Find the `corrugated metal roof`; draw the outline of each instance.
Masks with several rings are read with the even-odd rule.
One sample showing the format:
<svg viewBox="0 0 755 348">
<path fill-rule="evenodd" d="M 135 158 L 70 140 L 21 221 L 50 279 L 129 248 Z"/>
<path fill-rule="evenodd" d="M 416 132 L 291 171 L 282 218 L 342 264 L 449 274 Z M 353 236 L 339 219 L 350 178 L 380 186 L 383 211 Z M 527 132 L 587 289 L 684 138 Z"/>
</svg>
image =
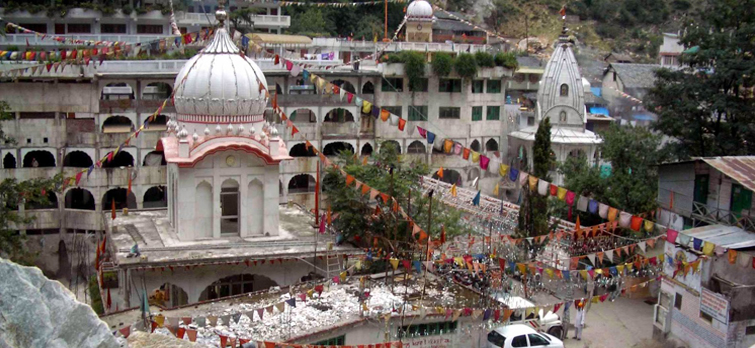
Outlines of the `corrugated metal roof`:
<svg viewBox="0 0 755 348">
<path fill-rule="evenodd" d="M 308 45 L 312 43 L 312 39 L 306 36 L 300 35 L 272 34 L 260 33 L 251 33 L 245 35 L 255 42 L 265 44 L 295 44 Z"/>
<path fill-rule="evenodd" d="M 751 191 L 755 192 L 755 156 L 730 156 L 726 157 L 719 157 L 699 158 L 708 164 L 720 171 Z"/>
<path fill-rule="evenodd" d="M 699 227 L 681 231 L 679 232 L 695 238 L 709 242 L 727 249 L 740 249 L 744 248 L 755 247 L 755 233 L 748 232 L 736 226 L 714 225 L 709 225 L 707 226 Z"/>
</svg>

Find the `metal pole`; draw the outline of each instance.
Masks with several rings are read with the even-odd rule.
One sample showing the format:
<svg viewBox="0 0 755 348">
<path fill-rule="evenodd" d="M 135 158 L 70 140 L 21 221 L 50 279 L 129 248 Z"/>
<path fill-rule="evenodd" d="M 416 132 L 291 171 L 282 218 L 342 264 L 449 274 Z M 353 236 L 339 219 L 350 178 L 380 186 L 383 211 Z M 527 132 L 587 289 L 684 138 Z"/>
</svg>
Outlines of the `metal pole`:
<svg viewBox="0 0 755 348">
<path fill-rule="evenodd" d="M 387 0 L 384 0 L 384 37 L 383 41 L 386 42 L 388 41 L 387 35 L 388 29 L 388 4 Z"/>
<path fill-rule="evenodd" d="M 429 253 L 429 242 L 431 230 L 432 216 L 432 202 L 433 190 L 430 190 L 428 194 L 430 200 L 429 205 L 428 221 L 427 232 L 427 236 L 425 252 L 425 261 L 428 261 L 429 258 L 427 254 Z M 425 273 L 425 284 L 423 285 L 422 296 L 421 298 L 424 298 L 425 292 L 426 282 L 427 268 L 426 266 Z M 419 258 L 422 259 L 422 257 Z"/>
<path fill-rule="evenodd" d="M 321 161 L 318 159 L 316 171 L 317 179 L 316 185 L 315 200 L 315 233 L 314 231 L 315 236 L 314 241 L 314 253 L 312 265 L 313 267 L 313 273 L 317 272 L 316 264 L 317 260 L 317 247 L 319 231 L 319 190 L 320 168 Z M 327 273 L 326 276 L 330 276 Z"/>
</svg>

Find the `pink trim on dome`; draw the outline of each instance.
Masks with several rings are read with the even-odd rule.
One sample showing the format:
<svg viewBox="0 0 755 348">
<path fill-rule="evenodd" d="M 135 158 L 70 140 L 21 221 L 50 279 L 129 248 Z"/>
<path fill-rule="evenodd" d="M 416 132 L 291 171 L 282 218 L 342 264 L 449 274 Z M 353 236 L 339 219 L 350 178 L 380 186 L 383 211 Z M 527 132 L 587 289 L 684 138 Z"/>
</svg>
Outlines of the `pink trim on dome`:
<svg viewBox="0 0 755 348">
<path fill-rule="evenodd" d="M 252 115 L 216 115 L 194 114 L 178 114 L 177 117 L 178 122 L 204 124 L 226 124 L 255 123 L 264 122 L 264 114 Z"/>
<path fill-rule="evenodd" d="M 185 168 L 188 167 L 193 167 L 204 158 L 218 152 L 232 150 L 242 151 L 253 154 L 262 159 L 267 165 L 278 164 L 283 158 L 276 159 L 272 157 L 267 153 L 253 146 L 245 144 L 219 144 L 207 147 L 193 154 L 188 158 L 181 162 L 177 161 L 179 167 Z"/>
</svg>

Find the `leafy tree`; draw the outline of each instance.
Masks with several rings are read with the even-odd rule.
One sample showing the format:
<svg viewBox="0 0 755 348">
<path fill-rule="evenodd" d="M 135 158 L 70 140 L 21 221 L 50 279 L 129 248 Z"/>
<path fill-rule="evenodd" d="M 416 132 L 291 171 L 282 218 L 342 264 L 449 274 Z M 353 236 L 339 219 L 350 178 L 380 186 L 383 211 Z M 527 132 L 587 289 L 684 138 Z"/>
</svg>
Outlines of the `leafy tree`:
<svg viewBox="0 0 755 348">
<path fill-rule="evenodd" d="M 495 65 L 495 61 L 493 56 L 489 53 L 483 51 L 479 51 L 474 54 L 474 57 L 477 64 L 477 66 L 482 67 L 494 67 Z"/>
<path fill-rule="evenodd" d="M 403 61 L 405 64 L 405 72 L 409 80 L 409 86 L 410 90 L 415 91 L 420 89 L 420 85 L 422 80 L 425 76 L 426 59 L 424 54 L 416 51 L 402 51 Z"/>
<path fill-rule="evenodd" d="M 478 68 L 474 55 L 467 53 L 462 53 L 457 56 L 454 62 L 454 68 L 458 75 L 466 79 L 470 79 L 474 78 L 477 72 Z"/>
<path fill-rule="evenodd" d="M 295 34 L 311 36 L 329 36 L 336 32 L 333 24 L 334 22 L 326 20 L 326 15 L 318 7 L 294 16 L 291 20 L 292 24 L 288 31 Z"/>
<path fill-rule="evenodd" d="M 565 175 L 565 186 L 578 194 L 588 196 L 618 209 L 636 214 L 650 212 L 658 206 L 656 202 L 658 177 L 656 165 L 665 161 L 669 158 L 669 153 L 662 146 L 661 136 L 655 134 L 643 127 L 637 127 L 612 125 L 609 129 L 600 134 L 603 141 L 600 147 L 603 161 L 610 162 L 611 168 L 610 175 L 602 174 L 600 166 L 588 164 L 588 160 L 584 155 L 570 158 L 565 162 L 559 165 L 559 171 Z M 601 222 L 597 217 L 591 214 L 580 215 L 585 224 L 593 224 Z"/>
<path fill-rule="evenodd" d="M 535 192 L 531 192 L 527 189 L 524 189 L 524 201 L 520 208 L 519 221 L 519 228 L 518 235 L 525 237 L 532 237 L 542 235 L 550 232 L 548 221 L 549 212 L 547 196 L 542 196 Z M 533 170 L 531 174 L 543 180 L 550 181 L 549 172 L 552 163 L 551 150 L 551 125 L 548 117 L 540 121 L 533 145 Z"/>
<path fill-rule="evenodd" d="M 39 178 L 19 182 L 14 178 L 3 179 L 0 183 L 0 256 L 22 264 L 31 264 L 35 256 L 27 251 L 23 244 L 25 237 L 17 232 L 15 226 L 27 224 L 33 221 L 32 217 L 25 216 L 18 213 L 19 204 L 34 205 L 45 205 L 49 203 L 48 192 L 54 192 L 61 182 L 61 176 L 59 175 L 51 179 Z M 0 101 L 0 121 L 12 119 L 12 115 L 7 111 L 8 105 L 5 101 Z M 15 143 L 14 139 L 8 137 L 0 126 L 0 143 Z"/>
<path fill-rule="evenodd" d="M 496 66 L 502 66 L 509 69 L 518 69 L 518 62 L 516 58 L 516 54 L 513 52 L 498 52 L 494 58 Z"/>
<path fill-rule="evenodd" d="M 438 52 L 433 54 L 432 65 L 433 72 L 440 77 L 448 76 L 452 72 L 454 59 L 450 54 L 443 52 Z"/>
<path fill-rule="evenodd" d="M 710 2 L 705 10 L 702 22 L 688 23 L 680 41 L 686 47 L 691 47 L 680 57 L 687 66 L 681 70 L 657 70 L 655 85 L 645 98 L 649 109 L 656 111 L 659 117 L 653 128 L 676 140 L 675 152 L 678 157 L 697 156 L 755 155 L 755 101 L 751 90 L 755 83 L 755 42 L 752 38 L 752 31 L 755 26 L 755 0 L 739 1 L 728 0 Z"/>
<path fill-rule="evenodd" d="M 438 201 L 438 193 L 434 196 L 432 229 L 428 229 L 428 219 L 429 197 L 423 195 L 419 185 L 420 177 L 428 174 L 428 167 L 421 162 L 406 164 L 401 160 L 397 149 L 391 144 L 384 144 L 379 153 L 373 153 L 374 165 L 364 165 L 349 151 L 340 153 L 337 162 L 339 167 L 358 180 L 379 191 L 391 195 L 397 199 L 400 205 L 425 231 L 429 231 L 435 238 L 441 233 L 441 226 L 445 226 L 448 238 L 461 234 L 463 229 L 460 220 L 461 213 L 444 205 Z M 338 214 L 333 223 L 336 229 L 342 233 L 345 241 L 359 245 L 372 245 L 373 238 L 377 238 L 380 246 L 397 251 L 400 243 L 414 243 L 407 221 L 392 211 L 392 205 L 383 203 L 379 198 L 375 201 L 369 200 L 369 195 L 364 195 L 352 185 L 347 187 L 345 178 L 339 170 L 331 167 L 327 171 L 323 181 L 323 187 L 333 214 Z M 409 197 L 411 193 L 411 208 L 409 208 Z M 393 175 L 390 175 L 390 168 L 393 168 Z M 375 212 L 379 206 L 380 213 Z"/>
<path fill-rule="evenodd" d="M 383 18 L 373 14 L 370 14 L 360 19 L 356 28 L 354 32 L 354 39 L 360 39 L 364 38 L 366 40 L 371 41 L 377 36 L 378 40 L 382 39 L 384 29 L 383 26 Z"/>
</svg>

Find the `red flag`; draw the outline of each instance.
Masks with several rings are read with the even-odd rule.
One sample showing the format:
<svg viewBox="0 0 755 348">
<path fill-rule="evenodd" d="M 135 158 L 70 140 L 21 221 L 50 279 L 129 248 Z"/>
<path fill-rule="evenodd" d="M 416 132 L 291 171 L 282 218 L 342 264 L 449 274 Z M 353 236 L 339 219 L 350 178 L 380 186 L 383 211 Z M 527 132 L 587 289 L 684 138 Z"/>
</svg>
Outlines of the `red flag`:
<svg viewBox="0 0 755 348">
<path fill-rule="evenodd" d="M 132 176 L 130 172 L 130 171 L 126 174 L 129 176 L 128 181 L 127 198 L 131 194 L 132 186 Z"/>
<path fill-rule="evenodd" d="M 219 335 L 220 339 L 220 347 L 226 347 L 226 342 L 227 344 L 228 337 L 223 335 Z"/>
<path fill-rule="evenodd" d="M 188 335 L 190 343 L 191 342 L 195 342 L 196 340 L 197 334 L 197 330 L 193 329 L 187 329 L 186 331 Z"/>
<path fill-rule="evenodd" d="M 320 234 L 324 234 L 325 232 L 325 224 L 326 222 L 324 218 L 322 218 L 320 219 L 319 232 Z"/>
<path fill-rule="evenodd" d="M 130 335 L 130 326 L 126 326 L 128 327 L 121 328 L 119 331 L 123 336 L 124 338 L 128 338 Z"/>
<path fill-rule="evenodd" d="M 176 335 L 179 339 L 183 339 L 185 334 L 186 330 L 185 328 L 180 328 L 180 326 L 177 330 Z"/>
<path fill-rule="evenodd" d="M 579 234 L 580 228 L 580 221 L 579 216 L 577 216 L 575 224 L 575 229 Z"/>
<path fill-rule="evenodd" d="M 300 131 L 294 126 L 292 126 L 292 131 L 291 135 L 292 137 L 297 133 Z"/>
<path fill-rule="evenodd" d="M 398 129 L 403 132 L 406 124 L 406 120 L 402 118 L 399 118 L 398 125 Z"/>
<path fill-rule="evenodd" d="M 562 17 L 565 16 L 566 16 L 566 6 L 564 5 L 559 12 L 559 13 Z"/>
<path fill-rule="evenodd" d="M 111 293 L 110 288 L 108 288 L 107 293 L 106 305 L 107 309 L 110 309 L 112 305 Z"/>
<path fill-rule="evenodd" d="M 113 197 L 112 201 L 111 210 L 111 218 L 114 220 L 116 217 L 116 207 L 115 202 Z"/>
</svg>

